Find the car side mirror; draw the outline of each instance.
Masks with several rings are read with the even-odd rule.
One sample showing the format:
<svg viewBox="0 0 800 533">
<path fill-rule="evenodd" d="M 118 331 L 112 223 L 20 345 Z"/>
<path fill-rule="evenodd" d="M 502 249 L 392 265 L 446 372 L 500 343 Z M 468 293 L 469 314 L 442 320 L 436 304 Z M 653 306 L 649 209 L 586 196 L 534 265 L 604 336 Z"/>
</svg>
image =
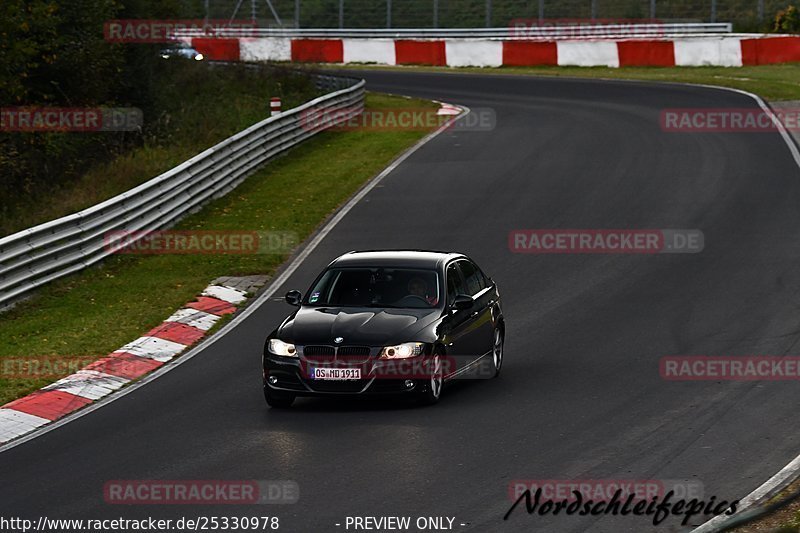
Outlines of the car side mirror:
<svg viewBox="0 0 800 533">
<path fill-rule="evenodd" d="M 287 293 L 285 297 L 285 301 L 289 304 L 293 306 L 300 306 L 302 299 L 302 293 L 297 290 L 292 290 Z"/>
<path fill-rule="evenodd" d="M 472 308 L 474 304 L 474 300 L 471 296 L 463 294 L 458 294 L 454 299 L 451 305 L 451 309 L 456 310 L 467 310 Z"/>
</svg>

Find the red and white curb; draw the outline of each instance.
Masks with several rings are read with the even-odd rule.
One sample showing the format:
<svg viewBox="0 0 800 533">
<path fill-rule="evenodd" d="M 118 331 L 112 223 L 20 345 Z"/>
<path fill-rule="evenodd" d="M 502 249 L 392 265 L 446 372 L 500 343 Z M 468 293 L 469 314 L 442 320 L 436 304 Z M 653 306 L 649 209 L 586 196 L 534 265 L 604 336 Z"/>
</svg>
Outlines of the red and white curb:
<svg viewBox="0 0 800 533">
<path fill-rule="evenodd" d="M 13 401 L 0 407 L 0 445 L 8 442 L 67 415 L 113 393 L 133 381 L 160 367 L 203 338 L 215 323 L 223 317 L 236 311 L 238 305 L 247 300 L 247 293 L 239 289 L 221 285 L 210 285 L 196 299 L 174 313 L 161 324 L 144 335 L 82 369 L 22 398 Z"/>
<path fill-rule="evenodd" d="M 800 61 L 800 36 L 765 34 L 730 34 L 721 36 L 658 38 L 530 40 L 472 39 L 310 38 L 264 37 L 218 38 L 186 38 L 188 42 L 208 59 L 232 61 L 280 61 L 347 64 L 412 65 L 427 65 L 457 67 L 545 66 L 600 66 L 615 67 L 638 66 L 726 66 L 735 67 Z"/>
<path fill-rule="evenodd" d="M 446 103 L 440 103 L 440 107 L 437 111 L 437 115 L 446 116 L 458 116 L 463 112 L 462 108 Z"/>
</svg>

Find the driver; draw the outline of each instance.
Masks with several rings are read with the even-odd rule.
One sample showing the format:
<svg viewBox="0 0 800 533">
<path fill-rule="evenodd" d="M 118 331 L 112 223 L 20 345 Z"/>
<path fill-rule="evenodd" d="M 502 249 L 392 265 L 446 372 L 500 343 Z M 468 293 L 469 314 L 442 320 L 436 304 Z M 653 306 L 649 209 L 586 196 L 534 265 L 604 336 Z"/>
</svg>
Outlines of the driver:
<svg viewBox="0 0 800 533">
<path fill-rule="evenodd" d="M 437 298 L 428 295 L 428 287 L 426 282 L 421 277 L 414 277 L 409 280 L 407 287 L 410 295 L 417 296 L 426 300 L 431 306 L 435 306 L 438 302 Z"/>
</svg>

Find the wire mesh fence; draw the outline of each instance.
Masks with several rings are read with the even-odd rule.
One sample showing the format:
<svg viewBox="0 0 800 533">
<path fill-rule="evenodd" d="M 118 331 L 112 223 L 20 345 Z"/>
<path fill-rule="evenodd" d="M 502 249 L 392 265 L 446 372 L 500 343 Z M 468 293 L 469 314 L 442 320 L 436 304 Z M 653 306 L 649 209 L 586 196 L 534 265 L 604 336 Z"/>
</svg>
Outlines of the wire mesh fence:
<svg viewBox="0 0 800 533">
<path fill-rule="evenodd" d="M 252 20 L 262 27 L 339 28 L 457 28 L 506 27 L 521 19 L 536 24 L 559 22 L 638 20 L 672 22 L 733 22 L 735 31 L 760 31 L 769 29 L 777 12 L 787 7 L 793 0 L 185 0 L 187 10 L 194 16 L 218 19 Z"/>
</svg>

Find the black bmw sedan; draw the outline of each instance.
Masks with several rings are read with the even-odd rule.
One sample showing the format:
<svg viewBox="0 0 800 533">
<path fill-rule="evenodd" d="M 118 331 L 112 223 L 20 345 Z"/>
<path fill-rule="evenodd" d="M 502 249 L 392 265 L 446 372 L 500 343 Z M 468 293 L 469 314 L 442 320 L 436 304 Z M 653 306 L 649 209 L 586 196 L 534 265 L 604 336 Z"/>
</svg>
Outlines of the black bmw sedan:
<svg viewBox="0 0 800 533">
<path fill-rule="evenodd" d="M 305 296 L 295 289 L 286 294 L 286 301 L 297 308 L 266 340 L 263 357 L 264 390 L 267 403 L 272 407 L 289 407 L 297 396 L 396 394 L 413 396 L 423 404 L 432 404 L 439 400 L 444 383 L 457 378 L 489 378 L 498 376 L 502 365 L 505 327 L 497 285 L 474 262 L 463 254 L 428 251 L 363 251 L 346 253 L 332 261 L 313 283 Z"/>
<path fill-rule="evenodd" d="M 366 251 L 347 253 L 335 259 L 317 278 L 304 297 L 299 291 L 289 291 L 285 301 L 298 308 L 268 337 L 264 347 L 264 394 L 270 407 L 289 407 L 297 396 L 392 394 L 412 395 L 423 404 L 437 403 L 445 382 L 458 378 L 490 378 L 498 376 L 503 362 L 504 321 L 497 284 L 464 254 L 426 251 Z"/>
</svg>

